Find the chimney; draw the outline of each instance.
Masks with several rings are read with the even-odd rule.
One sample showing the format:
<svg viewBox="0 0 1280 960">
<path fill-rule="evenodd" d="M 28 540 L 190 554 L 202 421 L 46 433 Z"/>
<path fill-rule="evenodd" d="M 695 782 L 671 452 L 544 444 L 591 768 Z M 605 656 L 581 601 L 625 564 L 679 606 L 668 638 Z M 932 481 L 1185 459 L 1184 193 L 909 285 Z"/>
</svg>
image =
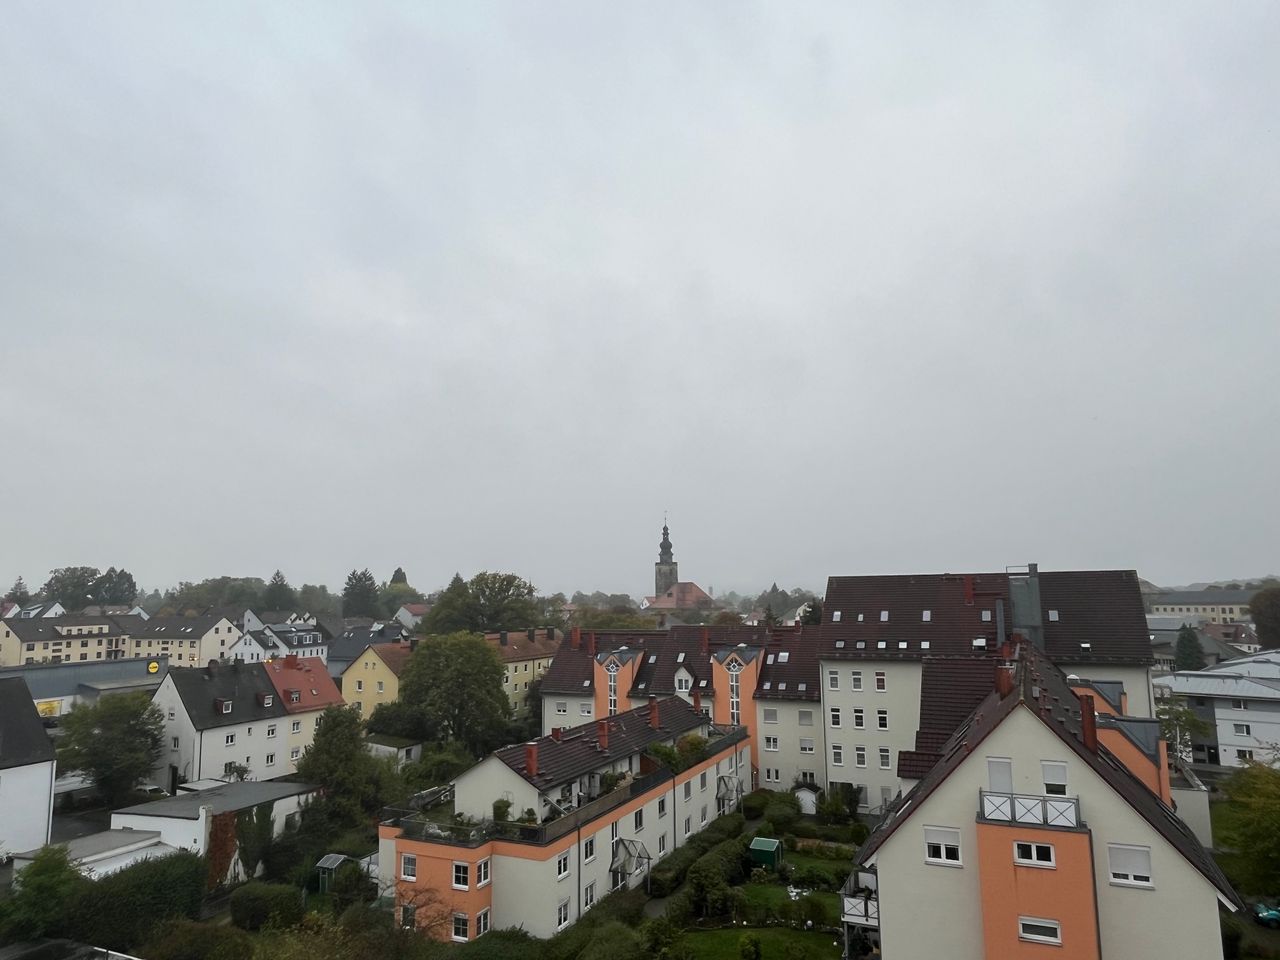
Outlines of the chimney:
<svg viewBox="0 0 1280 960">
<path fill-rule="evenodd" d="M 570 635 L 570 645 L 571 649 L 576 650 L 580 648 L 581 644 L 581 628 L 575 625 L 571 630 Z"/>
<path fill-rule="evenodd" d="M 971 606 L 974 602 L 974 589 L 973 576 L 966 573 L 963 577 L 963 584 L 964 600 L 965 604 Z"/>
<path fill-rule="evenodd" d="M 658 702 L 658 697 L 650 694 L 648 704 L 649 709 L 648 714 L 648 722 L 650 727 L 655 730 L 660 729 L 660 724 Z"/>
<path fill-rule="evenodd" d="M 606 752 L 609 750 L 608 743 L 609 721 L 605 719 L 601 719 L 597 721 L 597 739 L 600 749 Z"/>
<path fill-rule="evenodd" d="M 701 630 L 700 639 L 700 650 L 702 657 L 709 657 L 709 628 L 704 626 Z"/>
<path fill-rule="evenodd" d="M 996 667 L 995 686 L 997 691 L 1002 699 L 1012 693 L 1014 688 L 1013 667 L 1003 664 Z"/>
<path fill-rule="evenodd" d="M 504 630 L 499 632 L 499 640 L 500 646 L 505 647 L 508 645 L 508 632 Z"/>
<path fill-rule="evenodd" d="M 587 649 L 589 656 L 595 658 L 597 650 L 596 641 L 596 636 L 594 630 L 588 634 Z"/>
<path fill-rule="evenodd" d="M 551 736 L 555 742 L 562 742 L 564 727 L 554 727 L 551 732 Z"/>
<path fill-rule="evenodd" d="M 1091 752 L 1096 753 L 1098 744 L 1094 699 L 1092 695 L 1079 695 L 1081 711 L 1082 737 L 1084 746 Z"/>
<path fill-rule="evenodd" d="M 525 751 L 525 761 L 526 773 L 528 777 L 533 778 L 538 775 L 538 745 L 535 740 L 526 744 Z"/>
<path fill-rule="evenodd" d="M 290 669 L 297 669 L 299 665 L 299 658 L 297 654 L 292 654 L 292 653 L 285 656 L 284 661 L 285 666 Z"/>
<path fill-rule="evenodd" d="M 694 709 L 697 713 L 702 713 L 702 696 L 700 690 L 695 689 L 692 693 L 692 701 Z"/>
</svg>

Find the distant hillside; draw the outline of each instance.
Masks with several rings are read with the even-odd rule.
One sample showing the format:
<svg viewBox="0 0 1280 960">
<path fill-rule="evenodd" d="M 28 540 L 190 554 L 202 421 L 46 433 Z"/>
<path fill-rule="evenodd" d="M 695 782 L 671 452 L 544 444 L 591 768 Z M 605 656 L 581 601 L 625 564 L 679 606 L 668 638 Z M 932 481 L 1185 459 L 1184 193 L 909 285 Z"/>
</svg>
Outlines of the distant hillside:
<svg viewBox="0 0 1280 960">
<path fill-rule="evenodd" d="M 1251 586 L 1255 589 L 1269 582 L 1280 583 L 1280 576 L 1273 574 L 1269 576 L 1228 579 L 1216 581 L 1196 582 L 1188 585 L 1157 588 L 1158 590 L 1175 591 L 1197 591 L 1212 588 L 1226 588 L 1234 585 L 1240 588 L 1245 588 Z M 1145 580 L 1143 582 L 1143 593 L 1147 592 Z"/>
</svg>

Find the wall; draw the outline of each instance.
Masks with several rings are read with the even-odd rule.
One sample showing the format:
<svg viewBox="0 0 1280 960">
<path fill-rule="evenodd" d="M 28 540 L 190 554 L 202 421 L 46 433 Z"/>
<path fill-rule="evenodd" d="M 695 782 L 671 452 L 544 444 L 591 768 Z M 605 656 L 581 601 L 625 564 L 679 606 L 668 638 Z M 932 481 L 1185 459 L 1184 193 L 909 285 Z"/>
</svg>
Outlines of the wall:
<svg viewBox="0 0 1280 960">
<path fill-rule="evenodd" d="M 827 782 L 829 753 L 827 733 L 823 718 L 823 704 L 819 701 L 761 700 L 754 702 L 757 721 L 758 785 L 770 789 L 789 789 L 793 782 L 804 773 L 812 773 L 816 785 L 825 788 Z M 844 765 L 848 773 L 843 779 L 854 783 L 852 749 L 848 746 Z M 814 753 L 802 753 L 799 743 L 802 738 L 814 739 Z M 774 751 L 765 748 L 768 737 L 777 737 L 778 749 Z M 765 722 L 765 710 L 776 711 L 777 722 Z M 801 714 L 807 712 L 811 718 L 811 724 L 801 725 Z M 768 771 L 779 771 L 776 781 L 769 776 Z"/>
<path fill-rule="evenodd" d="M 1148 667 L 1119 664 L 1102 664 L 1074 663 L 1063 667 L 1064 672 L 1086 679 L 1116 681 L 1123 684 L 1126 697 L 1125 715 L 1150 718 L 1154 717 L 1154 699 L 1151 687 L 1150 671 Z"/>
<path fill-rule="evenodd" d="M 0 854 L 11 854 L 33 850 L 49 842 L 56 762 L 51 760 L 44 762 L 0 769 Z"/>
<path fill-rule="evenodd" d="M 1238 749 L 1252 750 L 1255 759 L 1265 761 L 1269 759 L 1272 745 L 1280 741 L 1280 701 L 1245 699 L 1246 709 L 1234 709 L 1230 698 L 1213 697 L 1211 701 L 1221 766 L 1242 767 L 1245 763 L 1235 754 Z M 1248 725 L 1249 734 L 1237 734 L 1234 727 L 1238 723 Z"/>
<path fill-rule="evenodd" d="M 491 755 L 465 771 L 455 779 L 455 812 L 480 820 L 492 818 L 494 801 L 504 798 L 512 800 L 510 819 L 518 819 L 526 808 L 533 808 L 541 819 L 542 811 L 538 790 L 501 760 Z"/>
<path fill-rule="evenodd" d="M 560 694 L 543 694 L 542 720 L 543 724 L 542 735 L 549 735 L 556 727 L 573 727 L 592 722 L 594 718 L 594 697 L 590 691 L 584 688 L 583 694 L 579 696 Z M 559 703 L 565 704 L 565 712 L 561 713 L 556 710 Z"/>
<path fill-rule="evenodd" d="M 380 705 L 398 700 L 398 678 L 381 657 L 371 650 L 367 649 L 343 671 L 338 682 L 343 698 L 350 706 L 357 706 L 362 715 L 367 718 Z M 378 688 L 379 683 L 383 685 L 380 693 Z"/>
</svg>

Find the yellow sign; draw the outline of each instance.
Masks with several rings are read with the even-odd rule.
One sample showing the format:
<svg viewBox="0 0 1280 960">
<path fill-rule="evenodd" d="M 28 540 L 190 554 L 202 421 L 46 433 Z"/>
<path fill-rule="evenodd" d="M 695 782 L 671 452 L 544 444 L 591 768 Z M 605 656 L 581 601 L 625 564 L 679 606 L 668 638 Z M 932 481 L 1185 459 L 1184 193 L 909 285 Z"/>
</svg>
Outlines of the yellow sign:
<svg viewBox="0 0 1280 960">
<path fill-rule="evenodd" d="M 39 716 L 44 717 L 57 717 L 60 712 L 61 700 L 36 701 L 36 706 Z"/>
<path fill-rule="evenodd" d="M 159 666 L 158 662 L 154 661 L 150 661 L 147 666 L 147 670 L 149 674 L 154 674 L 158 672 Z"/>
</svg>

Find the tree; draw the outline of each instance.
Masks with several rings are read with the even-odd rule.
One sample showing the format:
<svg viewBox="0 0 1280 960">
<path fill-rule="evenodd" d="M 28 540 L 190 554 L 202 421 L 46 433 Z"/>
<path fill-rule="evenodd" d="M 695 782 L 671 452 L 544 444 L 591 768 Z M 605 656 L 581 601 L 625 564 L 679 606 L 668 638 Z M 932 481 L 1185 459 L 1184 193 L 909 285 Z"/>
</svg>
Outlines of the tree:
<svg viewBox="0 0 1280 960">
<path fill-rule="evenodd" d="M 1280 586 L 1271 586 L 1258 591 L 1250 601 L 1249 608 L 1256 627 L 1260 645 L 1265 649 L 1280 648 Z"/>
<path fill-rule="evenodd" d="M 1245 766 L 1222 784 L 1232 804 L 1234 814 L 1223 838 L 1235 852 L 1237 867 L 1234 878 L 1240 888 L 1255 891 L 1271 891 L 1280 887 L 1280 771 L 1264 763 L 1246 762 Z"/>
<path fill-rule="evenodd" d="M 390 579 L 390 584 L 408 584 L 407 576 L 402 567 L 397 566 Z"/>
<path fill-rule="evenodd" d="M 1182 702 L 1169 698 L 1158 702 L 1156 709 L 1156 716 L 1161 726 L 1161 736 L 1174 751 L 1176 756 L 1189 763 L 1192 756 L 1192 738 L 1207 736 L 1212 730 L 1212 725 L 1200 717 Z"/>
<path fill-rule="evenodd" d="M 88 593 L 100 604 L 133 605 L 139 593 L 134 577 L 127 570 L 111 567 L 94 581 Z"/>
<path fill-rule="evenodd" d="M 304 610 L 318 617 L 337 617 L 341 615 L 341 602 L 340 598 L 330 593 L 326 585 L 320 585 L 304 584 L 298 591 L 298 609 Z"/>
<path fill-rule="evenodd" d="M 25 606 L 31 601 L 31 595 L 23 578 L 19 576 L 14 583 L 4 598 L 20 607 Z"/>
<path fill-rule="evenodd" d="M 379 618 L 385 615 L 379 602 L 378 586 L 371 572 L 366 568 L 360 571 L 352 570 L 346 579 L 342 596 L 342 613 L 344 617 L 364 617 Z"/>
<path fill-rule="evenodd" d="M 261 605 L 265 610 L 274 611 L 292 611 L 297 608 L 298 598 L 296 591 L 292 588 L 281 570 L 277 569 L 271 578 L 262 596 Z"/>
<path fill-rule="evenodd" d="M 67 924 L 75 909 L 75 904 L 91 884 L 68 859 L 67 850 L 62 846 L 45 846 L 35 856 L 32 861 L 13 881 L 13 892 L 9 900 L 0 904 L 0 943 L 9 943 L 20 940 L 59 935 L 67 930 Z"/>
<path fill-rule="evenodd" d="M 129 798 L 138 783 L 149 775 L 161 756 L 164 742 L 164 716 L 145 693 L 105 695 L 92 705 L 78 703 L 62 721 L 63 733 L 58 744 L 58 763 L 60 771 L 81 771 L 94 783 L 100 795 L 113 807 Z"/>
<path fill-rule="evenodd" d="M 469 586 L 457 572 L 448 585 L 439 596 L 420 624 L 419 631 L 427 635 L 452 633 L 471 630 L 477 619 L 473 600 Z"/>
<path fill-rule="evenodd" d="M 70 610 L 79 610 L 84 606 L 101 574 L 97 567 L 78 566 L 53 569 L 40 591 L 41 599 L 46 602 L 58 602 Z"/>
<path fill-rule="evenodd" d="M 313 741 L 298 761 L 297 772 L 300 779 L 323 786 L 327 800 L 350 822 L 358 822 L 368 813 L 376 810 L 384 799 L 385 772 L 381 763 L 365 749 L 360 715 L 352 708 L 332 706 L 326 709 L 320 718 Z"/>
<path fill-rule="evenodd" d="M 473 602 L 476 619 L 471 628 L 480 631 L 495 631 L 521 629 L 534 625 L 538 617 L 538 606 L 534 601 L 535 589 L 529 582 L 514 574 L 483 571 L 474 575 L 468 585 Z"/>
<path fill-rule="evenodd" d="M 820 625 L 822 621 L 822 612 L 823 614 L 822 601 L 818 598 L 814 598 L 807 603 L 800 618 L 801 625 Z"/>
<path fill-rule="evenodd" d="M 253 960 L 254 942 L 249 933 L 227 924 L 194 922 L 189 920 L 179 920 L 170 922 L 161 928 L 155 939 L 143 949 L 142 954 L 150 960 Z"/>
<path fill-rule="evenodd" d="M 740 615 L 727 610 L 716 613 L 714 617 L 710 620 L 711 625 L 720 626 L 736 626 L 742 624 L 742 619 Z"/>
<path fill-rule="evenodd" d="M 462 743 L 475 755 L 481 755 L 499 743 L 511 713 L 510 702 L 503 687 L 506 671 L 496 652 L 481 636 L 464 632 L 431 638 L 420 644 L 403 669 L 400 681 L 400 701 L 416 712 L 423 735 L 430 733 L 440 742 L 452 740 Z"/>
<path fill-rule="evenodd" d="M 1188 624 L 1184 624 L 1179 631 L 1175 645 L 1175 669 L 1180 671 L 1185 670 L 1201 670 L 1207 665 L 1196 629 Z"/>
<path fill-rule="evenodd" d="M 379 590 L 379 602 L 383 611 L 389 616 L 393 616 L 402 605 L 409 603 L 418 603 L 423 602 L 423 597 L 420 592 L 405 582 L 390 582 L 381 586 Z"/>
</svg>

